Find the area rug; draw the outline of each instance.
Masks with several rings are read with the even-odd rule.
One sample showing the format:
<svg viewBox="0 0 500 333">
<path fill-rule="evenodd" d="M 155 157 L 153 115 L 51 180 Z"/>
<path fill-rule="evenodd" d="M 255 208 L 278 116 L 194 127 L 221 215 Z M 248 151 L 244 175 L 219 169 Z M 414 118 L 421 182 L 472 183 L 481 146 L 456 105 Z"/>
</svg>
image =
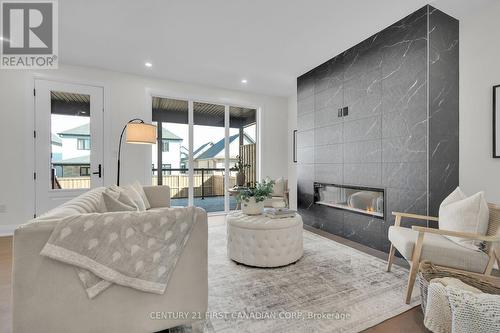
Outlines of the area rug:
<svg viewBox="0 0 500 333">
<path fill-rule="evenodd" d="M 304 256 L 296 263 L 285 267 L 269 269 L 255 268 L 237 264 L 226 256 L 226 224 L 222 221 L 209 222 L 209 313 L 203 329 L 206 333 L 223 332 L 358 332 L 375 325 L 387 319 L 402 313 L 419 304 L 419 298 L 416 291 L 410 305 L 406 305 L 403 298 L 408 274 L 407 269 L 394 265 L 391 272 L 386 272 L 386 262 L 382 260 L 305 230 L 304 231 Z M 186 329 L 173 330 L 173 332 L 186 332 Z"/>
</svg>

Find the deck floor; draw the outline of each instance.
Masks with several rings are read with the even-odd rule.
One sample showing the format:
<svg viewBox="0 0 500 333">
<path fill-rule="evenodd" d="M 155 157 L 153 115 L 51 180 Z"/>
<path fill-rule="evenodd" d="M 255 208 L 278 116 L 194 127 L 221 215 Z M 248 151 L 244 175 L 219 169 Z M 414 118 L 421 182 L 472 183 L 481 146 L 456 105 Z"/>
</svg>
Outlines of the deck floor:
<svg viewBox="0 0 500 333">
<path fill-rule="evenodd" d="M 208 212 L 224 212 L 224 196 L 213 196 L 215 197 L 194 198 L 194 206 L 200 207 L 204 209 Z M 171 201 L 171 206 L 188 206 L 188 198 L 172 198 Z M 236 201 L 234 197 L 230 195 L 229 202 L 230 206 L 230 210 L 236 210 Z"/>
</svg>

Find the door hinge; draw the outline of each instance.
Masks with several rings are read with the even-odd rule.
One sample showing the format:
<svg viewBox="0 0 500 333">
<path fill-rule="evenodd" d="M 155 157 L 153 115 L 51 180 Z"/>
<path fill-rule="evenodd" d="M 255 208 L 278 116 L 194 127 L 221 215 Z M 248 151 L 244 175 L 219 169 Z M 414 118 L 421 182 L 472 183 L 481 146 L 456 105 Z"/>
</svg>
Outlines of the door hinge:
<svg viewBox="0 0 500 333">
<path fill-rule="evenodd" d="M 33 214 L 33 218 L 36 218 L 36 214 Z"/>
<path fill-rule="evenodd" d="M 33 175 L 34 179 L 35 181 L 37 176 L 36 172 L 35 171 Z"/>
<path fill-rule="evenodd" d="M 36 96 L 36 89 L 33 89 L 33 95 Z"/>
<path fill-rule="evenodd" d="M 35 139 L 36 137 L 36 130 L 32 131 L 35 132 L 33 134 Z"/>
</svg>

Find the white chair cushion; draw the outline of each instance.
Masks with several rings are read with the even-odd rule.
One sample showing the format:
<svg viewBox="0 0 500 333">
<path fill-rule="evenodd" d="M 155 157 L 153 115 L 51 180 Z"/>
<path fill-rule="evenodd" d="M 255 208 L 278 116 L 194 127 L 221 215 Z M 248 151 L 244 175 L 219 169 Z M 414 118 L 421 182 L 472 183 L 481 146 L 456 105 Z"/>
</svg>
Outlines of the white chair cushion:
<svg viewBox="0 0 500 333">
<path fill-rule="evenodd" d="M 483 192 L 479 192 L 467 198 L 464 193 L 458 187 L 440 204 L 439 215 L 439 228 L 443 230 L 472 233 L 474 234 L 485 235 L 488 229 L 489 215 L 489 209 Z M 471 249 L 479 249 L 480 242 L 465 238 L 446 236 L 446 237 L 460 245 L 464 246 Z"/>
<path fill-rule="evenodd" d="M 425 234 L 423 246 L 420 260 L 428 260 L 437 265 L 446 266 L 452 268 L 465 270 L 482 273 L 486 267 L 489 258 L 484 252 L 470 249 L 457 244 L 445 237 L 435 234 Z M 418 234 L 419 233 L 409 228 L 390 226 L 388 236 L 391 242 L 406 260 L 411 261 L 414 247 Z"/>
</svg>

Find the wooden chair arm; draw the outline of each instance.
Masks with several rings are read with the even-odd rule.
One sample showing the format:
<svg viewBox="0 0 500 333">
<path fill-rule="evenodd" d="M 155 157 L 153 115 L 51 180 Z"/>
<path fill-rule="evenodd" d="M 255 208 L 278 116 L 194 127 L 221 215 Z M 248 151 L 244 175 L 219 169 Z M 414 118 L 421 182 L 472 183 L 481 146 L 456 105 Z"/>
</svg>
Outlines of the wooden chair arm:
<svg viewBox="0 0 500 333">
<path fill-rule="evenodd" d="M 402 217 L 409 218 L 424 220 L 436 221 L 437 223 L 438 219 L 439 218 L 435 217 L 427 216 L 414 214 L 398 212 L 392 212 L 392 213 L 395 217 L 395 222 L 394 226 L 400 227 Z"/>
<path fill-rule="evenodd" d="M 397 217 L 399 216 L 401 217 L 418 219 L 425 220 L 437 221 L 440 220 L 436 217 L 427 216 L 415 214 L 406 213 L 398 212 L 392 212 L 393 215 Z"/>
<path fill-rule="evenodd" d="M 484 241 L 489 242 L 500 242 L 500 236 L 488 236 L 470 233 L 453 231 L 438 229 L 424 227 L 418 226 L 412 226 L 412 230 L 425 233 L 439 234 L 440 235 L 458 237 Z"/>
</svg>

